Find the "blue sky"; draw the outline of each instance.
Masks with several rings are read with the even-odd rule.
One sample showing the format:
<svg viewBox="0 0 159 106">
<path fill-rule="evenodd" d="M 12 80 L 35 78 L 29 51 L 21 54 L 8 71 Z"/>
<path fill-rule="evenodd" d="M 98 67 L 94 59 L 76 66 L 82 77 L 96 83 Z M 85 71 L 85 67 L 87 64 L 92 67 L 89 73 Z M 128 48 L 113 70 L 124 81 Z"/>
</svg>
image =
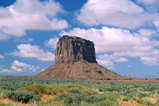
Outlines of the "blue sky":
<svg viewBox="0 0 159 106">
<path fill-rule="evenodd" d="M 1 0 L 0 3 L 0 68 L 0 76 L 7 75 L 34 75 L 44 70 L 50 66 L 54 64 L 56 43 L 62 35 L 78 36 L 92 41 L 95 43 L 96 57 L 99 64 L 117 73 L 122 75 L 135 77 L 140 78 L 150 78 L 155 77 L 159 78 L 159 31 L 159 0 L 66 0 Z"/>
</svg>

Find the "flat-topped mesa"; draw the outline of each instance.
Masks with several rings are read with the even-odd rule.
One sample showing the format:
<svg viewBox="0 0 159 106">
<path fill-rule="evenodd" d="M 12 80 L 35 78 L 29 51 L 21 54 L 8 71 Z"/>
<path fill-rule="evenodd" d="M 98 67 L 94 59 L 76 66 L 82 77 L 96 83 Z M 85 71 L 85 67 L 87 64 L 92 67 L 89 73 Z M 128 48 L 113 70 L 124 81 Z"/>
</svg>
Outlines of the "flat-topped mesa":
<svg viewBox="0 0 159 106">
<path fill-rule="evenodd" d="M 89 61 L 87 62 L 93 63 L 97 63 L 95 56 L 95 52 L 94 43 L 88 40 L 83 39 L 79 37 L 64 35 L 65 36 L 61 37 L 57 43 L 57 46 L 55 52 L 55 64 L 60 63 L 69 63 L 76 62 L 82 60 Z"/>
</svg>

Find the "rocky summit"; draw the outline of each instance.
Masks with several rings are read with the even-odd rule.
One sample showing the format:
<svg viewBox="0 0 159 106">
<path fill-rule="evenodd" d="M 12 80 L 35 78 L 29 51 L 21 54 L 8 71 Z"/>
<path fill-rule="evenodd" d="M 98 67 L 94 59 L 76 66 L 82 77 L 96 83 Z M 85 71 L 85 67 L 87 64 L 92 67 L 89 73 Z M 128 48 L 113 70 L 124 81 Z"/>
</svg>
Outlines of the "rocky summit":
<svg viewBox="0 0 159 106">
<path fill-rule="evenodd" d="M 51 66 L 42 72 L 36 75 L 36 78 L 47 78 L 57 80 L 124 80 L 131 79 L 133 78 L 125 77 L 124 77 L 101 66 L 97 63 L 95 56 L 95 52 L 94 43 L 90 41 L 79 37 L 73 36 L 63 35 L 65 36 L 61 37 L 57 43 L 57 46 L 55 52 L 55 64 Z"/>
<path fill-rule="evenodd" d="M 55 52 L 55 64 L 58 63 L 71 63 L 76 62 L 82 60 L 89 61 L 87 62 L 93 63 L 97 63 L 96 60 L 95 56 L 95 52 L 94 43 L 89 41 L 90 40 L 86 40 L 78 37 L 70 36 L 69 36 L 66 35 L 59 39 L 58 43 L 57 41 L 57 46 Z"/>
</svg>

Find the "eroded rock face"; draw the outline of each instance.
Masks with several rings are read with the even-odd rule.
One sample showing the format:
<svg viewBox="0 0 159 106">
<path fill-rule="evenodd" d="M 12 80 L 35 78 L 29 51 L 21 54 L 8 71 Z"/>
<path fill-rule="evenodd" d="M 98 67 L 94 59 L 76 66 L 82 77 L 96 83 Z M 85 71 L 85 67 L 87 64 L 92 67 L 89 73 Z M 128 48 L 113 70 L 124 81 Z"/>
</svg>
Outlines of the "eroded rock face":
<svg viewBox="0 0 159 106">
<path fill-rule="evenodd" d="M 55 64 L 58 63 L 69 63 L 76 62 L 82 60 L 84 60 L 91 63 L 97 63 L 96 60 L 95 56 L 95 52 L 94 43 L 88 40 L 83 39 L 78 37 L 72 36 L 68 36 L 66 35 L 59 39 L 58 43 L 57 41 L 57 46 L 55 52 Z"/>
</svg>

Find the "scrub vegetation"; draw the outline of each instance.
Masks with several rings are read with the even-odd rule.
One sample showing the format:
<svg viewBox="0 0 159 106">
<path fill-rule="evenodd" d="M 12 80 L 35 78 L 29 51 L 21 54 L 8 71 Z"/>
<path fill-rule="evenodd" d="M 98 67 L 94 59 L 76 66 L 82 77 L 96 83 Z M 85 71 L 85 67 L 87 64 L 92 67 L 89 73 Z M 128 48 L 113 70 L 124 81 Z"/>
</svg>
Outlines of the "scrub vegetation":
<svg viewBox="0 0 159 106">
<path fill-rule="evenodd" d="M 147 83 L 140 83 L 117 82 L 103 82 L 81 81 L 64 81 L 42 80 L 35 80 L 30 78 L 6 77 L 1 77 L 0 80 L 0 106 L 14 106 L 25 105 L 23 104 L 30 106 L 63 106 L 123 106 L 127 105 L 132 106 L 136 105 L 145 106 L 158 106 L 159 104 L 159 83 L 155 82 Z"/>
</svg>

